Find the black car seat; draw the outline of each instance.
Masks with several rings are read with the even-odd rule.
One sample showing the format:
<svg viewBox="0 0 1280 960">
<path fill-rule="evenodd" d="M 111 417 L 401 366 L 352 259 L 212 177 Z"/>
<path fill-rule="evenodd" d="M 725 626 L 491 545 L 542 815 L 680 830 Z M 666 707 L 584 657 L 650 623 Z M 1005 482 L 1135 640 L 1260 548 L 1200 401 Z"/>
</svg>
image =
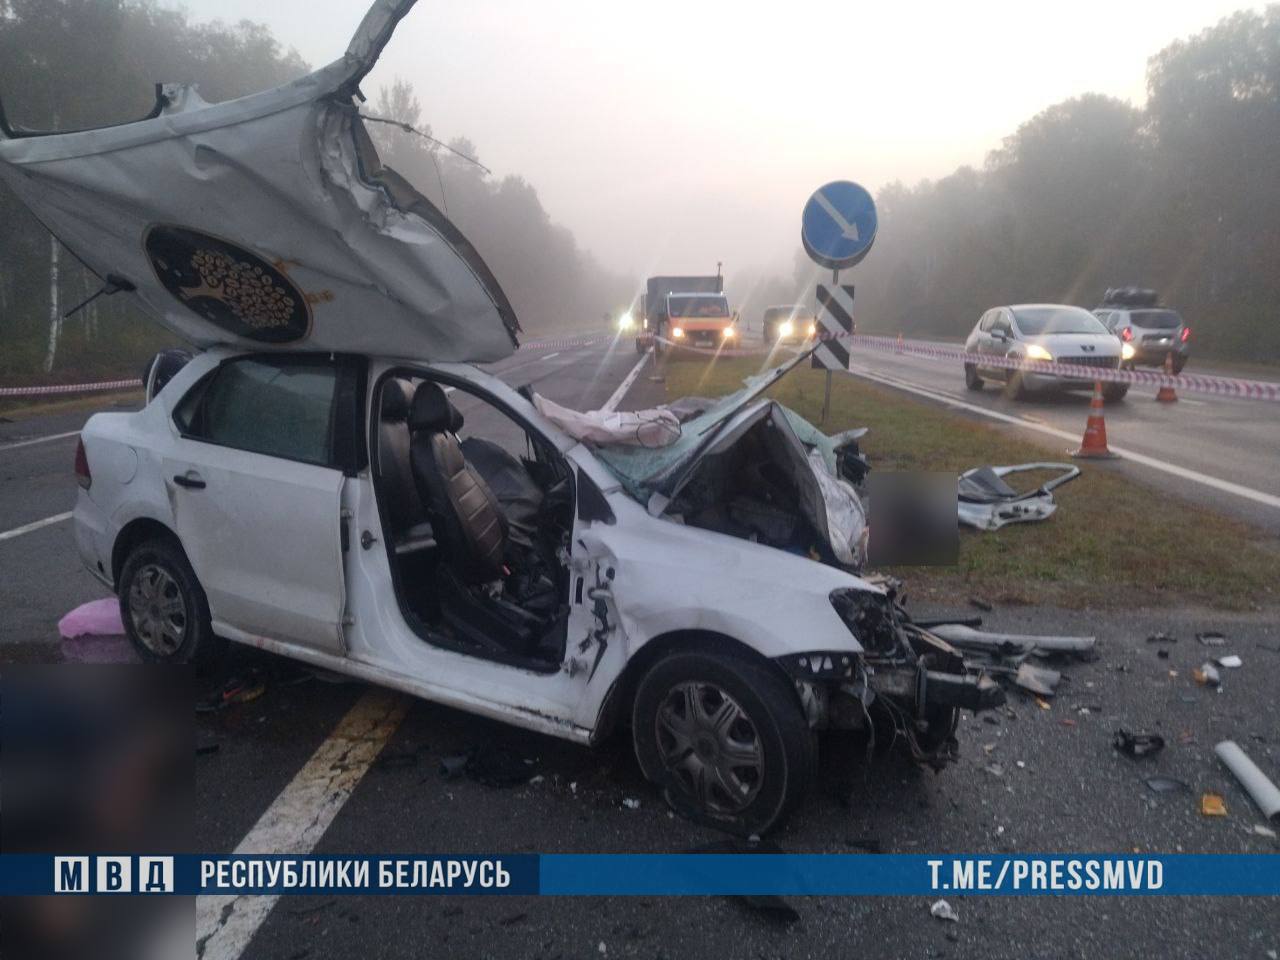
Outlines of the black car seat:
<svg viewBox="0 0 1280 960">
<path fill-rule="evenodd" d="M 429 549 L 435 546 L 434 534 L 412 473 L 410 458 L 410 434 L 408 421 L 414 389 L 407 380 L 391 379 L 382 386 L 378 443 L 378 459 L 382 498 L 387 511 L 389 526 L 388 536 L 398 557 Z"/>
<path fill-rule="evenodd" d="M 413 476 L 444 553 L 440 567 L 440 606 L 443 619 L 455 632 L 479 646 L 514 653 L 528 653 L 546 628 L 542 619 L 481 586 L 507 577 L 504 561 L 508 539 L 508 522 L 488 485 L 466 459 L 455 432 L 462 419 L 438 384 L 426 380 L 416 388 L 410 412 L 410 457 Z"/>
</svg>

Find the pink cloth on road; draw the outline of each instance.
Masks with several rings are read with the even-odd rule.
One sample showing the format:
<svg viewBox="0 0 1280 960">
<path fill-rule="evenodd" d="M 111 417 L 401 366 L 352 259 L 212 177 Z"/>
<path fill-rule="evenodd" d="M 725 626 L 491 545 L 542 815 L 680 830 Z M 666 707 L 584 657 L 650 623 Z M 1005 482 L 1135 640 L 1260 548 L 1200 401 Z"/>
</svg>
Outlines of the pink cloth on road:
<svg viewBox="0 0 1280 960">
<path fill-rule="evenodd" d="M 119 636 L 125 633 L 120 613 L 119 602 L 114 596 L 85 603 L 69 612 L 58 622 L 59 634 L 65 639 L 72 639 L 86 635 L 101 636 Z"/>
</svg>

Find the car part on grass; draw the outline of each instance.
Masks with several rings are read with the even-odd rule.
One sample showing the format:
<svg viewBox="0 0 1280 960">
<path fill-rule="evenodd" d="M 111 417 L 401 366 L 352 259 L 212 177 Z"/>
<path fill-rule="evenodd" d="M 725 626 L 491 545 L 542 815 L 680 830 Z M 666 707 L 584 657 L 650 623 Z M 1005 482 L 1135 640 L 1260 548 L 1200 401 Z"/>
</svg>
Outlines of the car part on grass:
<svg viewBox="0 0 1280 960">
<path fill-rule="evenodd" d="M 1227 810 L 1224 799 L 1221 795 L 1214 792 L 1205 792 L 1200 796 L 1199 809 L 1201 814 L 1210 817 L 1227 817 Z"/>
<path fill-rule="evenodd" d="M 1028 653 L 1035 650 L 1045 653 L 1059 653 L 1086 654 L 1092 651 L 1096 644 L 1096 637 L 1066 636 L 1047 636 L 982 632 L 963 625 L 952 623 L 931 628 L 932 633 L 958 647 L 994 652 L 1019 652 Z"/>
<path fill-rule="evenodd" d="M 601 410 L 579 411 L 560 405 L 539 394 L 534 394 L 533 402 L 537 410 L 566 433 L 578 440 L 605 445 L 628 445 L 649 449 L 670 446 L 681 437 L 681 423 L 676 413 L 663 407 L 634 411 L 617 411 Z"/>
<path fill-rule="evenodd" d="M 1120 752 L 1132 758 L 1142 758 L 1154 755 L 1164 749 L 1165 741 L 1161 735 L 1141 732 L 1133 733 L 1122 728 L 1116 730 L 1113 739 L 1113 746 Z"/>
<path fill-rule="evenodd" d="M 1234 741 L 1226 740 L 1217 744 L 1214 749 L 1215 753 L 1234 775 L 1267 819 L 1274 822 L 1280 822 L 1280 790 Z"/>
<path fill-rule="evenodd" d="M 1080 476 L 1080 468 L 1065 463 L 1039 462 L 1017 465 L 977 467 L 961 474 L 958 483 L 958 509 L 960 522 L 980 530 L 995 530 L 1009 523 L 1045 520 L 1056 511 L 1052 490 Z M 1008 485 L 1003 478 L 1017 472 L 1056 470 L 1060 474 L 1032 490 L 1020 492 Z"/>
</svg>

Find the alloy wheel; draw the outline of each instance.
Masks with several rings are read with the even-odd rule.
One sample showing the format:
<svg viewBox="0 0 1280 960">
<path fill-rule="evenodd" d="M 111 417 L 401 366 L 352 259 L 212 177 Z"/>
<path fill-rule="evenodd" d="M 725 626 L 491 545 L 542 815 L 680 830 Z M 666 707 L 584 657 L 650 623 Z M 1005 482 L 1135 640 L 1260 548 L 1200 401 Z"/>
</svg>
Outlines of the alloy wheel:
<svg viewBox="0 0 1280 960">
<path fill-rule="evenodd" d="M 133 579 L 128 596 L 130 620 L 139 639 L 151 652 L 161 657 L 171 656 L 179 650 L 186 638 L 188 622 L 187 605 L 179 584 L 169 572 L 158 564 L 147 564 L 139 570 Z"/>
</svg>

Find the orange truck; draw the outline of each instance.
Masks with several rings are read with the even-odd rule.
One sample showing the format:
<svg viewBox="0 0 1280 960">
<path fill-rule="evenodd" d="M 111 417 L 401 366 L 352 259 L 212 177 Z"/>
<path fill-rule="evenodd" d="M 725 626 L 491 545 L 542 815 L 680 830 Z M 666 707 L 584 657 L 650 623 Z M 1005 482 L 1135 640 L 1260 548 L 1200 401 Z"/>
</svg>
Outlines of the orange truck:
<svg viewBox="0 0 1280 960">
<path fill-rule="evenodd" d="M 658 276 L 648 278 L 645 292 L 640 299 L 642 327 L 636 338 L 637 351 L 642 352 L 654 346 L 661 347 L 660 339 L 670 344 L 712 347 L 735 342 L 739 334 L 736 314 L 730 310 L 727 298 L 723 291 L 723 276 Z"/>
</svg>

